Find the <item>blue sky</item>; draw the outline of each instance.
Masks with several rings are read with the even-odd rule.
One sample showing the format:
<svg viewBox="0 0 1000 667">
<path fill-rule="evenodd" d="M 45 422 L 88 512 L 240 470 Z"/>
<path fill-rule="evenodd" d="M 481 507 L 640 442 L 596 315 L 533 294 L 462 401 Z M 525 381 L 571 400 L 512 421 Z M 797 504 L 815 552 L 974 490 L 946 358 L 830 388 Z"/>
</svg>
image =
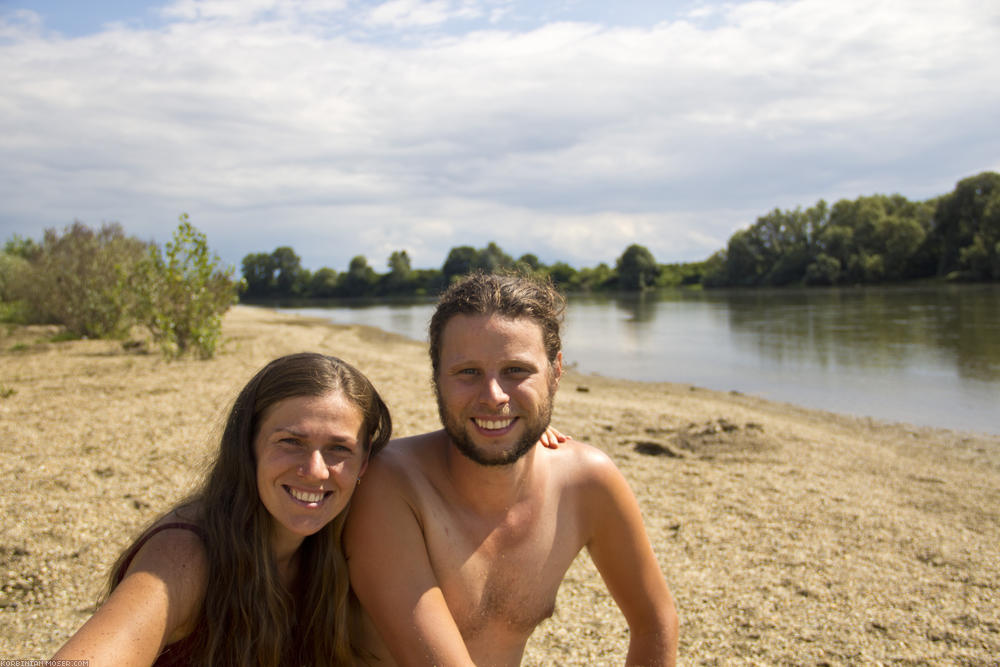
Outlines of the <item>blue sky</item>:
<svg viewBox="0 0 1000 667">
<path fill-rule="evenodd" d="M 0 0 L 0 242 L 15 234 L 39 238 L 45 228 L 119 221 L 130 234 L 160 242 L 168 240 L 180 213 L 187 212 L 225 261 L 238 265 L 244 255 L 291 244 L 308 268 L 344 268 L 359 253 L 381 272 L 391 251 L 406 249 L 417 267 L 440 267 L 449 248 L 495 241 L 514 256 L 527 252 L 581 266 L 614 261 L 629 243 L 642 242 L 661 262 L 701 260 L 723 246 L 731 233 L 770 210 L 894 191 L 916 200 L 946 193 L 962 177 L 1000 168 L 1000 4 L 983 0 L 839 0 L 621 2 L 496 0 L 175 0 L 168 2 L 75 2 Z"/>
</svg>

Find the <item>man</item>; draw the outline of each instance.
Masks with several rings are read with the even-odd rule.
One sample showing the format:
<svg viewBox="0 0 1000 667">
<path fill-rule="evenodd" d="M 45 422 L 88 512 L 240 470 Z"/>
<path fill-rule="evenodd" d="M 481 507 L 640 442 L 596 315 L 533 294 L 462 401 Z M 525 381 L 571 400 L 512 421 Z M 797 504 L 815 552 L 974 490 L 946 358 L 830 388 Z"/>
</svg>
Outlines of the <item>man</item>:
<svg viewBox="0 0 1000 667">
<path fill-rule="evenodd" d="M 552 449 L 534 446 L 548 425 L 562 369 L 559 329 L 564 303 L 552 286 L 522 277 L 475 274 L 455 284 L 441 298 L 430 325 L 430 351 L 442 431 L 392 441 L 372 463 L 353 500 L 344 539 L 352 585 L 366 614 L 359 642 L 369 664 L 440 665 L 518 665 L 533 628 L 553 612 L 558 587 L 577 553 L 585 546 L 630 626 L 629 665 L 674 665 L 677 647 L 677 619 L 673 601 L 645 532 L 637 503 L 621 474 L 605 453 L 571 439 Z"/>
</svg>

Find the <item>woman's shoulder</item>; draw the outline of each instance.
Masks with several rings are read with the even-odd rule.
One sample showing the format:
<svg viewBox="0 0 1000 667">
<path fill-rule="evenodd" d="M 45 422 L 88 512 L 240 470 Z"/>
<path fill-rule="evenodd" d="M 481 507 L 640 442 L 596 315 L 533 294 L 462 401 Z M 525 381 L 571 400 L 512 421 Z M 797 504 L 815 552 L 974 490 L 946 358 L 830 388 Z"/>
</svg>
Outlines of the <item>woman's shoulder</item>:
<svg viewBox="0 0 1000 667">
<path fill-rule="evenodd" d="M 182 519 L 171 513 L 156 522 L 135 544 L 133 556 L 122 574 L 123 581 L 136 576 L 151 580 L 152 585 L 164 587 L 171 605 L 171 613 L 177 629 L 167 641 L 172 642 L 188 634 L 196 622 L 204 600 L 209 571 L 208 558 L 201 526 L 193 521 Z"/>
<path fill-rule="evenodd" d="M 189 521 L 178 520 L 170 514 L 155 523 L 137 540 L 132 549 L 131 557 L 121 572 L 122 579 L 137 571 L 144 570 L 163 575 L 181 575 L 186 580 L 198 575 L 207 575 L 207 553 L 202 529 L 199 524 Z"/>
<path fill-rule="evenodd" d="M 170 515 L 157 521 L 130 547 L 116 574 L 113 590 L 96 612 L 56 655 L 61 659 L 89 659 L 91 664 L 113 664 L 152 663 L 163 648 L 188 636 L 194 631 L 199 620 L 208 578 L 208 562 L 204 544 L 193 523 L 173 520 Z"/>
<path fill-rule="evenodd" d="M 158 570 L 164 569 L 169 570 L 174 566 L 181 566 L 187 573 L 193 569 L 200 570 L 207 567 L 207 556 L 203 529 L 200 523 L 189 514 L 174 510 L 158 520 L 140 536 L 133 547 L 133 554 L 123 574 L 125 576 L 138 567 L 156 566 Z"/>
</svg>

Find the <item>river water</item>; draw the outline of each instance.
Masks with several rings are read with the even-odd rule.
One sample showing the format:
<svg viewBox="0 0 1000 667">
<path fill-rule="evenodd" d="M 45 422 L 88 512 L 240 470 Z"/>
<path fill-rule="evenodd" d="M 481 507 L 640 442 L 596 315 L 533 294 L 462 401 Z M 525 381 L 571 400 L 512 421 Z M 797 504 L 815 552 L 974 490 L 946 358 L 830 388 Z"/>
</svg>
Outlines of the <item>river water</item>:
<svg viewBox="0 0 1000 667">
<path fill-rule="evenodd" d="M 570 298 L 563 338 L 564 360 L 581 371 L 634 380 L 679 382 L 718 390 L 730 390 L 827 410 L 894 421 L 1000 434 L 1000 285 L 923 286 L 820 289 L 669 291 L 654 294 L 579 296 Z M 340 302 L 321 307 L 283 309 L 342 323 L 365 324 L 423 341 L 434 303 L 424 299 L 399 302 Z"/>
</svg>

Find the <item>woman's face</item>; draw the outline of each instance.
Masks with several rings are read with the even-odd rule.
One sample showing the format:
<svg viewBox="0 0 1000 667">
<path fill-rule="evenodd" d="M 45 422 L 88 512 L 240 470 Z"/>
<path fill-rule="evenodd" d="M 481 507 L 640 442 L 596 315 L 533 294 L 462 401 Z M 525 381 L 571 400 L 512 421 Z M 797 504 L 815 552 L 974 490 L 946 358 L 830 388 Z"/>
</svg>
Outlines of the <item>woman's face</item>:
<svg viewBox="0 0 1000 667">
<path fill-rule="evenodd" d="M 261 501 L 275 520 L 275 538 L 295 547 L 304 537 L 314 534 L 337 516 L 346 506 L 368 461 L 362 442 L 357 441 L 363 420 L 360 410 L 339 392 L 335 391 L 321 396 L 305 396 L 288 398 L 273 405 L 264 412 L 254 444 L 257 467 L 257 484 Z"/>
</svg>

